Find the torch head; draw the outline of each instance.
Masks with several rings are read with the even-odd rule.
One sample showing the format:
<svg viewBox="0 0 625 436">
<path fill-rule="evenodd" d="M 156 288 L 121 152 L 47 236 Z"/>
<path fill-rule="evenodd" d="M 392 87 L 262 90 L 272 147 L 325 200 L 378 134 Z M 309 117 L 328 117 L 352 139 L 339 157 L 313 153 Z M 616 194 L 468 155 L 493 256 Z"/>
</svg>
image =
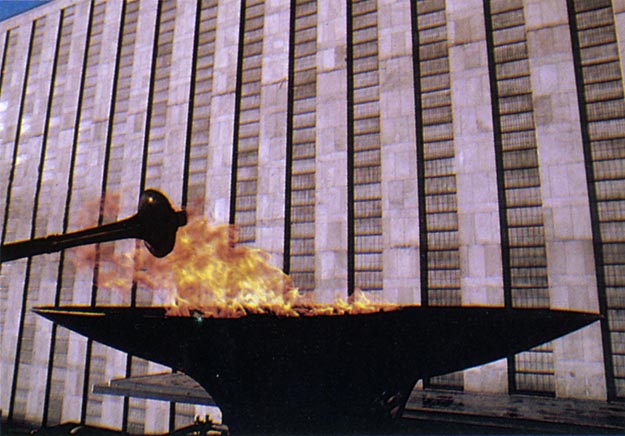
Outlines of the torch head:
<svg viewBox="0 0 625 436">
<path fill-rule="evenodd" d="M 175 242 L 177 229 L 187 223 L 187 215 L 185 211 L 175 211 L 172 207 L 167 197 L 159 191 L 152 189 L 147 189 L 142 194 L 139 200 L 138 212 L 135 217 L 140 224 L 140 238 L 144 240 L 146 246 L 152 255 L 161 259 L 173 250 Z"/>
</svg>

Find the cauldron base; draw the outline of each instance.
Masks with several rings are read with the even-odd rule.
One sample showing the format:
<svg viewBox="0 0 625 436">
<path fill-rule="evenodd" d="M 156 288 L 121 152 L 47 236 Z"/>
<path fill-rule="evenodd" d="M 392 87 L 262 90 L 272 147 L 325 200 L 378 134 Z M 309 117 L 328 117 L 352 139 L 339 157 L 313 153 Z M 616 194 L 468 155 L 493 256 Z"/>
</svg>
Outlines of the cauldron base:
<svg viewBox="0 0 625 436">
<path fill-rule="evenodd" d="M 430 307 L 408 306 L 394 311 L 342 316 L 280 317 L 272 315 L 251 315 L 234 319 L 168 317 L 164 308 L 93 307 L 39 307 L 36 312 L 63 326 L 109 346 L 174 368 L 192 377 L 208 391 L 222 410 L 225 422 L 235 433 L 329 433 L 378 432 L 388 427 L 401 412 L 416 381 L 421 378 L 440 375 L 493 361 L 534 347 L 580 328 L 598 319 L 596 314 L 546 309 L 508 309 L 492 307 Z"/>
</svg>

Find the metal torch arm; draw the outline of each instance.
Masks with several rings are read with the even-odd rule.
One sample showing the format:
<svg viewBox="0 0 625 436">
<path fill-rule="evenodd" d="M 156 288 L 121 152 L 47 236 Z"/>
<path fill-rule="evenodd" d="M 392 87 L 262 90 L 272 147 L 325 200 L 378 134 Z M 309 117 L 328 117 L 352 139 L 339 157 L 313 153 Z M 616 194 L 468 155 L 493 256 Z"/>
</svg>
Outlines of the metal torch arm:
<svg viewBox="0 0 625 436">
<path fill-rule="evenodd" d="M 65 234 L 57 234 L 39 238 L 14 242 L 3 244 L 0 248 L 0 263 L 26 257 L 55 252 L 68 248 L 82 245 L 105 242 L 126 238 L 135 238 L 140 236 L 140 226 L 136 221 L 135 217 L 132 217 L 113 223 L 101 226 L 69 233 Z"/>
</svg>

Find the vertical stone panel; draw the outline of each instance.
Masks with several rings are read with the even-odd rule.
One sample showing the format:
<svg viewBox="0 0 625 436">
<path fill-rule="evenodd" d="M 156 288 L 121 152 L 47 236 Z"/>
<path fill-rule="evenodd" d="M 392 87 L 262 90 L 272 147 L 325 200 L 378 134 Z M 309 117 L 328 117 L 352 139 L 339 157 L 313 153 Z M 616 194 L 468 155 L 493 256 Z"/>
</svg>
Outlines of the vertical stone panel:
<svg viewBox="0 0 625 436">
<path fill-rule="evenodd" d="M 114 129 L 113 141 L 125 142 L 124 153 L 124 164 L 121 171 L 122 188 L 120 194 L 120 206 L 118 214 L 120 218 L 134 214 L 137 209 L 137 205 L 140 194 L 144 148 L 147 140 L 146 129 L 150 84 L 152 77 L 152 65 L 155 40 L 155 33 L 158 5 L 157 0 L 140 0 L 139 4 L 137 24 L 132 24 L 133 28 L 129 29 L 128 40 L 135 44 L 127 49 L 132 51 L 132 57 L 128 57 L 130 72 L 130 86 L 128 98 L 128 108 L 124 125 L 120 125 L 119 130 Z M 131 241 L 122 241 L 115 244 L 118 250 L 127 251 L 135 244 Z M 128 1 L 128 14 L 134 8 L 133 1 Z M 131 301 L 128 294 L 126 301 Z"/>
<path fill-rule="evenodd" d="M 471 0 L 463 2 L 449 2 L 447 6 L 450 51 L 449 53 L 452 109 L 454 114 L 453 131 L 456 154 L 456 170 L 462 293 L 462 304 L 473 304 L 503 306 L 504 301 L 497 182 L 488 63 L 482 1 Z M 465 372 L 465 389 L 472 390 L 486 389 L 492 391 L 505 391 L 507 382 L 505 362 L 501 361 Z"/>
<path fill-rule="evenodd" d="M 456 152 L 460 249 L 462 273 L 463 304 L 478 304 L 503 305 L 502 277 L 498 212 L 499 206 L 498 202 L 489 78 L 482 4 L 476 1 L 448 4 L 448 22 L 450 26 L 450 52 L 452 107 L 454 111 L 454 137 Z"/>
<path fill-rule="evenodd" d="M 120 29 L 121 35 L 119 51 L 119 62 L 117 66 L 117 83 L 114 91 L 115 105 L 110 135 L 110 146 L 106 192 L 110 207 L 105 207 L 104 223 L 116 221 L 136 211 L 136 196 L 133 200 L 135 204 L 131 204 L 125 211 L 118 211 L 119 205 L 114 205 L 114 201 L 119 201 L 126 197 L 126 191 L 132 183 L 132 179 L 137 180 L 139 170 L 142 144 L 130 136 L 136 127 L 131 124 L 132 113 L 142 107 L 132 105 L 139 103 L 132 95 L 141 91 L 137 87 L 138 77 L 136 64 L 139 60 L 136 53 L 138 43 L 147 41 L 148 33 L 139 34 L 140 12 L 141 1 L 126 1 Z M 98 303 L 122 303 L 123 299 L 117 299 L 114 295 L 99 293 L 98 298 Z M 131 170 L 134 174 L 134 178 L 129 179 Z M 116 247 L 123 243 L 115 243 Z"/>
<path fill-rule="evenodd" d="M 208 197 L 207 182 L 211 177 L 208 167 L 208 153 L 210 145 L 211 108 L 214 94 L 213 89 L 214 79 L 218 4 L 218 0 L 204 0 L 200 2 L 199 10 L 195 13 L 199 14 L 199 27 L 194 30 L 198 33 L 194 64 L 195 72 L 192 101 L 192 117 L 188 120 L 190 132 L 188 148 L 189 146 L 189 169 L 186 175 L 187 181 L 187 202 L 191 210 L 197 209 L 197 213 L 204 214 Z"/>
<path fill-rule="evenodd" d="M 162 188 L 168 195 L 171 201 L 176 205 L 180 205 L 184 180 L 186 176 L 184 172 L 184 160 L 188 125 L 189 103 L 193 57 L 194 38 L 196 30 L 194 25 L 197 11 L 197 2 L 182 2 L 178 1 L 177 12 L 173 26 L 174 33 L 171 65 L 171 73 L 168 103 L 165 143 L 165 154 L 166 158 L 163 184 Z"/>
<path fill-rule="evenodd" d="M 22 53 L 29 53 L 31 26 L 23 25 L 8 31 L 5 59 L 3 67 L 2 86 L 0 97 L 0 121 L 2 128 L 0 132 L 2 167 L 0 182 L 1 192 L 3 200 L 7 198 L 9 186 L 15 171 L 14 164 L 17 158 L 16 138 L 18 134 L 17 130 L 20 122 L 19 116 L 22 110 L 22 91 L 26 85 L 27 56 L 21 56 Z M 15 240 L 14 230 L 9 228 L 4 222 L 10 210 L 4 200 L 1 217 L 3 228 L 3 236 L 5 241 Z"/>
<path fill-rule="evenodd" d="M 50 302 L 50 295 L 42 289 L 40 278 L 49 263 L 44 257 L 35 257 L 30 260 L 30 265 L 24 288 L 26 295 L 26 310 L 24 314 L 24 329 L 21 336 L 20 368 L 15 381 L 18 385 L 18 398 L 20 390 L 26 390 L 25 420 L 31 422 L 41 422 L 45 396 L 45 385 L 40 380 L 45 379 L 50 347 L 48 336 L 51 330 L 51 325 L 30 311 L 29 308 Z M 37 95 L 34 104 L 38 112 L 32 116 L 33 127 L 30 131 L 31 137 L 29 142 L 33 148 L 38 147 L 39 158 L 34 160 L 38 166 L 32 178 L 37 180 L 32 182 L 33 208 L 33 219 L 30 237 L 40 236 L 41 226 L 45 226 L 48 218 L 48 211 L 46 205 L 50 200 L 42 190 L 44 175 L 43 170 L 49 148 L 55 147 L 47 140 L 50 120 L 50 103 L 53 96 L 53 67 L 56 60 L 57 41 L 60 14 L 46 17 L 46 25 L 40 34 L 41 56 L 41 65 L 36 74 Z"/>
<path fill-rule="evenodd" d="M 1 77 L 0 102 L 0 151 L 2 155 L 0 177 L 0 193 L 3 205 L 0 215 L 2 222 L 2 243 L 18 239 L 19 235 L 15 235 L 9 230 L 10 190 L 14 175 L 18 149 L 16 142 L 16 135 L 22 103 L 22 90 L 26 85 L 27 57 L 19 54 L 28 52 L 30 43 L 31 25 L 23 25 L 8 32 L 4 58 L 3 73 Z M 0 408 L 8 411 L 10 405 L 16 349 L 18 340 L 18 327 L 22 293 L 16 291 L 15 286 L 19 286 L 19 279 L 14 284 L 13 275 L 20 277 L 25 267 L 25 260 L 0 265 L 0 324 L 2 328 L 0 334 L 2 352 L 0 358 L 0 377 L 3 381 L 3 388 L 0 392 Z"/>
<path fill-rule="evenodd" d="M 169 181 L 165 175 L 165 171 L 171 166 L 175 166 L 166 150 L 166 137 L 168 136 L 169 94 L 171 88 L 171 81 L 174 76 L 173 71 L 173 54 L 175 27 L 178 6 L 176 0 L 167 0 L 159 3 L 159 9 L 156 42 L 155 62 L 151 80 L 152 84 L 151 105 L 149 115 L 147 137 L 147 162 L 143 162 L 147 169 L 144 182 L 146 188 L 162 189 Z M 175 162 L 179 163 L 183 154 Z"/>
<path fill-rule="evenodd" d="M 578 112 L 567 15 L 565 1 L 525 1 L 527 40 L 532 87 L 532 95 L 536 121 L 535 132 L 537 141 L 543 203 L 548 274 L 551 305 L 555 307 L 567 307 L 591 309 L 587 304 L 569 306 L 568 295 L 589 296 L 597 293 L 592 262 L 592 241 L 587 190 L 585 185 L 584 160 Z M 593 326 L 554 342 L 555 387 L 556 395 L 568 396 L 562 390 L 568 383 L 572 367 L 564 356 L 566 348 L 579 346 L 580 335 L 587 336 L 592 329 L 596 342 L 595 349 L 601 343 L 597 326 Z M 599 391 L 604 383 L 602 377 L 595 374 L 591 383 Z M 567 259 L 583 259 L 587 259 L 574 266 Z"/>
<path fill-rule="evenodd" d="M 260 86 L 260 103 L 257 198 L 256 246 L 268 252 L 273 266 L 282 267 L 285 229 L 285 198 L 286 152 L 288 92 L 289 34 L 288 30 L 290 23 L 290 6 L 287 2 L 276 0 L 268 0 L 265 5 L 263 30 L 262 67 Z"/>
<path fill-rule="evenodd" d="M 180 204 L 182 190 L 189 94 L 193 48 L 194 28 L 181 23 L 195 23 L 195 3 L 180 2 L 169 0 L 161 4 L 161 11 L 154 77 L 154 86 L 149 137 L 148 162 L 148 170 L 145 187 L 154 187 L 165 192 L 174 204 Z"/>
<path fill-rule="evenodd" d="M 17 158 L 11 186 L 10 198 L 7 204 L 9 211 L 5 224 L 8 235 L 15 235 L 10 240 L 29 239 L 35 232 L 33 220 L 36 216 L 35 212 L 38 189 L 40 181 L 39 167 L 44 153 L 42 134 L 44 129 L 49 88 L 50 61 L 54 54 L 54 44 L 51 48 L 44 43 L 48 39 L 55 40 L 55 26 L 45 17 L 34 21 L 28 54 L 28 65 L 26 71 L 23 106 L 19 113 L 15 143 Z M 25 260 L 18 261 L 23 267 L 19 274 L 12 277 L 8 288 L 9 298 L 15 298 L 12 308 L 17 322 L 14 334 L 17 339 L 16 347 L 12 350 L 16 365 L 8 381 L 12 389 L 8 411 L 10 418 L 16 422 L 22 422 L 37 417 L 35 399 L 29 390 L 31 378 L 35 375 L 30 364 L 34 357 L 35 326 L 33 316 L 27 313 L 27 306 L 38 299 L 38 289 L 30 286 L 31 272 L 37 273 L 31 259 Z"/>
<path fill-rule="evenodd" d="M 139 17 L 134 56 L 130 102 L 130 111 L 126 133 L 126 142 L 133 145 L 128 148 L 126 165 L 123 170 L 125 187 L 121 201 L 120 216 L 129 216 L 136 212 L 141 187 L 159 187 L 162 182 L 165 157 L 165 128 L 167 121 L 167 103 L 170 86 L 171 62 L 177 4 L 173 1 L 159 2 L 152 0 L 145 0 L 140 3 Z M 155 427 L 162 431 L 168 428 L 169 409 L 167 405 L 160 404 L 160 420 L 148 422 L 147 417 L 150 412 L 149 402 L 142 399 L 130 398 L 124 410 L 126 421 L 122 423 L 130 433 L 145 433 L 148 427 Z M 139 375 L 148 373 L 151 365 L 148 361 L 130 356 L 124 365 L 129 365 L 130 372 L 123 375 Z M 153 291 L 140 287 L 136 287 L 136 304 L 151 304 L 154 297 Z M 136 243 L 132 241 L 123 241 L 116 247 L 128 250 Z M 183 159 L 183 151 L 178 159 Z"/>
<path fill-rule="evenodd" d="M 591 229 L 583 150 L 571 45 L 565 1 L 551 1 L 545 2 L 529 1 L 525 4 L 528 39 L 529 62 L 536 119 L 536 133 L 541 177 L 551 305 L 555 307 L 568 307 L 589 310 L 598 310 L 596 282 L 594 276 Z M 601 359 L 599 326 L 592 326 L 554 342 L 555 359 L 556 395 L 569 397 L 570 376 L 583 378 L 573 383 L 588 396 L 596 398 L 606 395 L 602 372 L 597 373 L 597 362 L 581 363 L 586 359 L 578 354 L 580 347 L 591 350 Z M 572 305 L 571 297 L 585 300 Z M 577 264 L 572 262 L 571 253 L 576 253 Z M 577 348 L 578 353 L 570 353 Z"/>
<path fill-rule="evenodd" d="M 140 115 L 145 112 L 147 97 L 147 84 L 144 79 L 148 77 L 145 72 L 145 56 L 152 51 L 145 52 L 140 49 L 140 45 L 151 47 L 153 32 L 146 31 L 146 18 L 153 26 L 154 11 L 149 9 L 155 5 L 148 4 L 145 8 L 146 1 L 126 1 L 121 25 L 121 35 L 119 51 L 119 62 L 117 66 L 117 83 L 114 91 L 115 105 L 110 135 L 110 144 L 106 193 L 103 223 L 113 222 L 136 213 L 139 193 L 139 183 L 143 151 L 143 141 L 140 128 Z M 98 304 L 130 304 L 130 288 L 126 293 L 118 292 L 110 292 L 100 289 L 98 296 Z M 117 253 L 127 253 L 135 243 L 130 241 L 118 241 L 108 246 Z M 118 373 L 125 371 L 125 352 L 123 356 L 115 354 L 115 359 Z M 120 277 L 130 281 L 131 277 Z"/>
<path fill-rule="evenodd" d="M 116 126 L 120 127 L 116 116 L 119 112 L 117 104 L 120 91 L 120 67 L 118 63 L 123 58 L 120 52 L 125 44 L 118 45 L 120 38 L 120 32 L 125 19 L 122 14 L 126 9 L 122 1 L 107 5 L 105 22 L 104 39 L 108 43 L 102 48 L 108 52 L 101 68 L 106 70 L 110 76 L 98 105 L 98 117 L 102 119 L 97 140 L 103 144 L 102 181 L 100 200 L 105 202 L 104 207 L 97 212 L 99 221 L 103 223 L 114 221 L 118 217 L 112 217 L 114 208 L 112 198 L 118 198 L 120 188 L 120 163 L 123 145 L 114 143 L 113 137 Z M 107 398 L 91 393 L 91 386 L 108 382 L 108 367 L 114 368 L 124 354 L 96 342 L 90 342 L 87 347 L 84 394 L 81 416 L 86 423 L 93 425 L 107 425 L 114 428 L 121 428 L 121 415 L 122 405 L 120 399 Z M 99 276 L 95 275 L 94 280 L 93 300 L 91 304 L 110 304 L 117 300 L 110 290 L 98 287 Z M 112 243 L 99 246 L 99 253 L 114 249 Z M 126 109 L 125 102 L 122 97 L 122 110 Z M 101 270 L 94 268 L 94 274 Z M 122 83 L 126 83 L 122 77 Z"/>
<path fill-rule="evenodd" d="M 625 313 L 623 302 L 625 291 L 623 251 L 625 247 L 624 226 L 625 172 L 623 168 L 624 156 L 622 151 L 625 138 L 625 104 L 623 100 L 623 78 L 611 1 L 586 2 L 582 1 L 568 1 L 571 37 L 578 93 L 586 174 L 590 181 L 587 185 L 590 203 L 590 217 L 595 260 L 598 294 L 582 295 L 571 292 L 560 294 L 561 301 L 571 307 L 599 308 L 606 318 L 603 322 L 603 351 L 605 355 L 606 386 L 608 399 L 625 398 Z M 593 359 L 587 359 L 585 352 L 592 339 L 599 339 L 595 330 L 585 329 L 577 335 L 578 343 L 568 343 L 569 347 L 563 351 L 561 364 L 565 367 L 572 365 L 583 368 L 581 372 L 582 382 L 572 386 L 563 386 L 564 395 L 580 395 L 601 398 L 603 393 L 598 380 L 602 373 L 598 351 Z M 569 261 L 566 266 L 579 271 L 592 272 L 591 263 L 581 263 L 590 257 L 577 257 L 574 265 Z M 587 227 L 580 229 L 578 224 L 587 224 L 573 217 L 573 228 L 575 239 L 587 237 Z"/>
<path fill-rule="evenodd" d="M 112 90 L 115 106 L 111 114 L 109 138 L 109 154 L 105 192 L 105 207 L 102 219 L 104 223 L 113 222 L 133 214 L 136 210 L 143 144 L 140 139 L 132 118 L 137 111 L 145 109 L 145 100 L 140 105 L 141 99 L 135 96 L 148 90 L 140 88 L 139 79 L 146 73 L 138 74 L 137 63 L 146 61 L 137 52 L 139 43 L 151 44 L 153 34 L 147 31 L 140 35 L 140 25 L 144 25 L 145 15 L 140 14 L 142 10 L 147 12 L 149 19 L 154 13 L 149 9 L 142 9 L 142 1 L 126 1 L 115 10 L 120 21 L 110 28 L 117 34 L 110 36 L 120 41 L 117 50 L 118 62 L 116 66 L 116 88 Z M 113 378 L 125 376 L 127 354 L 94 342 L 91 362 L 91 378 L 94 384 L 107 382 Z M 95 424 L 102 424 L 121 429 L 123 425 L 124 401 L 120 397 L 91 395 L 86 419 Z M 130 304 L 130 289 L 120 292 L 99 288 L 97 296 L 97 304 Z M 129 251 L 135 243 L 130 241 L 119 241 L 99 248 L 121 254 Z"/>
<path fill-rule="evenodd" d="M 75 157 L 69 207 L 69 231 L 97 225 L 99 218 L 99 200 L 101 195 L 107 143 L 108 127 L 108 118 L 110 109 L 117 40 L 116 33 L 119 12 L 115 13 L 117 8 L 112 8 L 104 1 L 91 2 L 91 17 L 86 55 L 86 62 L 80 97 L 80 112 L 77 119 L 77 134 L 75 138 Z M 89 374 L 88 367 L 91 345 L 84 337 L 71 333 L 68 337 L 67 365 L 64 377 L 62 420 L 79 420 L 83 418 L 88 402 L 86 392 Z M 73 268 L 68 255 L 64 264 L 63 281 L 61 300 L 67 304 L 95 304 L 93 284 L 94 278 L 92 267 Z M 60 337 L 66 334 L 59 328 Z"/>
<path fill-rule="evenodd" d="M 333 301 L 336 295 L 345 296 L 347 291 L 347 129 L 346 121 L 347 117 L 346 23 L 346 6 L 344 2 L 319 2 L 317 11 L 318 21 L 324 24 L 317 35 L 317 106 L 325 109 L 317 114 L 317 127 L 315 135 L 317 149 L 316 160 L 317 175 L 316 196 L 315 248 L 316 258 L 315 272 L 316 276 L 316 297 L 318 301 Z"/>
<path fill-rule="evenodd" d="M 213 101 L 216 94 L 215 87 L 215 81 L 218 10 L 220 1 L 214 0 L 201 0 L 197 5 L 196 16 L 192 17 L 187 14 L 186 22 L 198 23 L 194 31 L 195 41 L 191 40 L 194 51 L 187 47 L 188 52 L 194 57 L 190 60 L 193 64 L 188 66 L 189 71 L 193 71 L 191 96 L 189 117 L 186 121 L 187 125 L 187 171 L 184 175 L 186 186 L 186 205 L 190 213 L 206 214 L 213 192 L 212 187 L 207 184 L 213 175 L 209 165 L 209 156 Z M 175 411 L 175 426 L 179 427 L 193 424 L 195 415 L 204 416 L 207 412 L 200 406 L 196 406 L 177 404 Z M 211 417 L 216 413 L 212 409 Z"/>
<path fill-rule="evenodd" d="M 196 29 L 192 26 L 183 25 L 182 23 L 195 23 L 197 2 L 187 2 L 171 1 L 162 5 L 159 32 L 152 117 L 154 121 L 163 122 L 162 136 L 151 129 L 150 134 L 155 133 L 155 137 L 150 136 L 150 149 L 148 155 L 148 162 L 154 157 L 160 168 L 160 178 L 151 180 L 156 187 L 166 193 L 176 208 L 180 204 L 185 174 L 183 174 L 187 134 L 187 119 L 189 112 L 189 95 L 191 83 L 194 38 Z M 146 423 L 143 430 L 151 433 L 166 432 L 169 427 L 169 403 L 154 401 L 146 404 Z M 145 373 L 157 373 L 167 371 L 166 367 L 150 362 Z M 156 293 L 152 291 L 152 304 L 163 304 Z M 156 147 L 152 149 L 153 139 Z M 160 113 L 155 114 L 157 107 Z"/>
<path fill-rule="evenodd" d="M 379 88 L 382 200 L 383 242 L 383 262 L 384 270 L 383 287 L 385 300 L 406 304 L 418 304 L 420 300 L 419 224 L 416 138 L 415 119 L 414 84 L 415 79 L 412 65 L 411 12 L 410 5 L 384 0 L 378 0 L 379 71 Z"/>
<path fill-rule="evenodd" d="M 134 41 L 134 51 L 131 66 L 130 94 L 128 98 L 128 113 L 121 116 L 121 122 L 126 117 L 126 128 L 114 134 L 113 141 L 125 141 L 124 164 L 121 171 L 122 187 L 118 219 L 135 214 L 142 188 L 158 188 L 164 184 L 162 178 L 165 155 L 165 128 L 167 120 L 167 104 L 170 75 L 176 5 L 174 1 L 160 2 L 153 0 L 142 0 L 139 5 L 136 35 L 130 27 L 129 41 Z M 144 305 L 151 303 L 154 296 L 152 291 L 139 286 L 136 290 L 136 303 Z M 144 373 L 147 369 L 147 361 L 134 359 L 132 369 L 132 373 Z M 116 250 L 128 252 L 138 244 L 134 241 L 122 241 L 115 244 Z M 132 421 L 131 417 L 140 416 L 140 412 L 128 412 L 130 429 L 136 423 L 138 431 L 144 431 L 143 424 Z M 145 407 L 145 400 L 132 400 L 131 404 L 141 408 Z M 133 300 L 129 289 L 125 300 L 128 304 Z M 128 6 L 132 14 L 133 4 L 129 1 Z M 184 152 L 176 160 L 183 160 Z"/>
<path fill-rule="evenodd" d="M 77 103 L 78 93 L 75 84 L 80 82 L 80 68 L 75 68 L 70 61 L 71 53 L 80 42 L 76 37 L 77 29 L 77 6 L 69 6 L 61 11 L 60 38 L 56 62 L 57 62 L 52 92 L 52 102 L 48 119 L 47 147 L 42 177 L 41 196 L 38 213 L 42 216 L 37 220 L 37 236 L 43 236 L 53 233 L 62 233 L 64 208 L 57 206 L 65 203 L 66 198 L 71 151 L 71 137 L 67 141 L 67 135 L 72 133 Z M 58 254 L 52 254 L 46 259 L 50 275 L 56 275 L 58 264 Z M 50 301 L 54 301 L 56 277 L 51 283 L 43 278 L 39 285 L 50 289 Z"/>
<path fill-rule="evenodd" d="M 53 106 L 49 143 L 55 136 L 60 147 L 54 152 L 51 147 L 47 155 L 54 163 L 44 171 L 57 172 L 49 182 L 44 178 L 44 194 L 48 183 L 52 184 L 51 190 L 58 189 L 54 196 L 54 206 L 63 205 L 55 208 L 56 213 L 51 216 L 51 233 L 61 233 L 66 232 L 69 224 L 69 206 L 73 177 L 75 148 L 74 139 L 76 134 L 79 102 L 82 94 L 81 83 L 83 76 L 83 65 L 86 54 L 86 41 L 90 2 L 83 2 L 65 11 L 68 22 L 63 24 L 64 31 L 71 30 L 68 36 L 69 42 L 63 41 L 59 62 L 67 62 L 67 70 L 64 78 L 58 75 L 60 85 L 65 79 L 63 100 L 57 100 L 58 105 Z M 68 360 L 67 356 L 69 336 L 67 332 L 53 325 L 51 340 L 52 351 L 46 380 L 49 385 L 49 391 L 45 400 L 45 419 L 48 424 L 56 424 L 62 421 L 65 374 Z M 54 272 L 55 287 L 53 297 L 55 303 L 60 302 L 63 296 L 63 283 L 64 253 L 59 253 L 59 263 Z M 57 178 L 59 173 L 63 175 L 60 184 Z M 54 157 L 58 156 L 58 164 Z"/>
<path fill-rule="evenodd" d="M 206 182 L 206 190 L 209 194 L 206 200 L 206 214 L 215 221 L 221 223 L 228 222 L 230 214 L 230 199 L 234 128 L 236 91 L 237 81 L 237 61 L 239 41 L 239 28 L 241 4 L 241 0 L 225 0 L 218 3 L 213 82 L 213 89 L 210 113 L 210 123 L 208 153 L 208 171 L 210 175 Z"/>
</svg>

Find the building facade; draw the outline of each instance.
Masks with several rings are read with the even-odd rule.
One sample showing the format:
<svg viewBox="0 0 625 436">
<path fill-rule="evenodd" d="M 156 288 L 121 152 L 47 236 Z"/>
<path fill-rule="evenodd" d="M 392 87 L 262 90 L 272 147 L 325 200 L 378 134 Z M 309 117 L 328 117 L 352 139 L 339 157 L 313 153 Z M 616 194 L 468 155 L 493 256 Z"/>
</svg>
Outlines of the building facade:
<svg viewBox="0 0 625 436">
<path fill-rule="evenodd" d="M 625 107 L 623 74 L 625 58 L 625 0 L 56 0 L 0 23 L 0 241 L 9 242 L 111 222 L 134 214 L 139 193 L 147 186 L 163 190 L 177 207 L 185 206 L 216 221 L 239 225 L 242 242 L 267 250 L 273 262 L 290 274 L 296 286 L 325 302 L 356 288 L 398 304 L 546 307 L 599 312 L 603 321 L 533 350 L 485 366 L 423 381 L 418 387 L 616 401 L 625 401 Z M 63 252 L 3 263 L 0 268 L 0 411 L 11 421 L 50 425 L 69 420 L 138 432 L 161 432 L 189 423 L 200 409 L 178 404 L 95 395 L 90 387 L 114 378 L 167 370 L 56 327 L 30 312 L 32 306 L 60 304 L 158 304 L 147 289 L 121 295 L 99 287 L 99 268 L 77 269 Z M 99 208 L 99 198 L 117 198 L 117 208 Z M 111 244 L 116 251 L 128 250 L 130 241 Z"/>
</svg>

